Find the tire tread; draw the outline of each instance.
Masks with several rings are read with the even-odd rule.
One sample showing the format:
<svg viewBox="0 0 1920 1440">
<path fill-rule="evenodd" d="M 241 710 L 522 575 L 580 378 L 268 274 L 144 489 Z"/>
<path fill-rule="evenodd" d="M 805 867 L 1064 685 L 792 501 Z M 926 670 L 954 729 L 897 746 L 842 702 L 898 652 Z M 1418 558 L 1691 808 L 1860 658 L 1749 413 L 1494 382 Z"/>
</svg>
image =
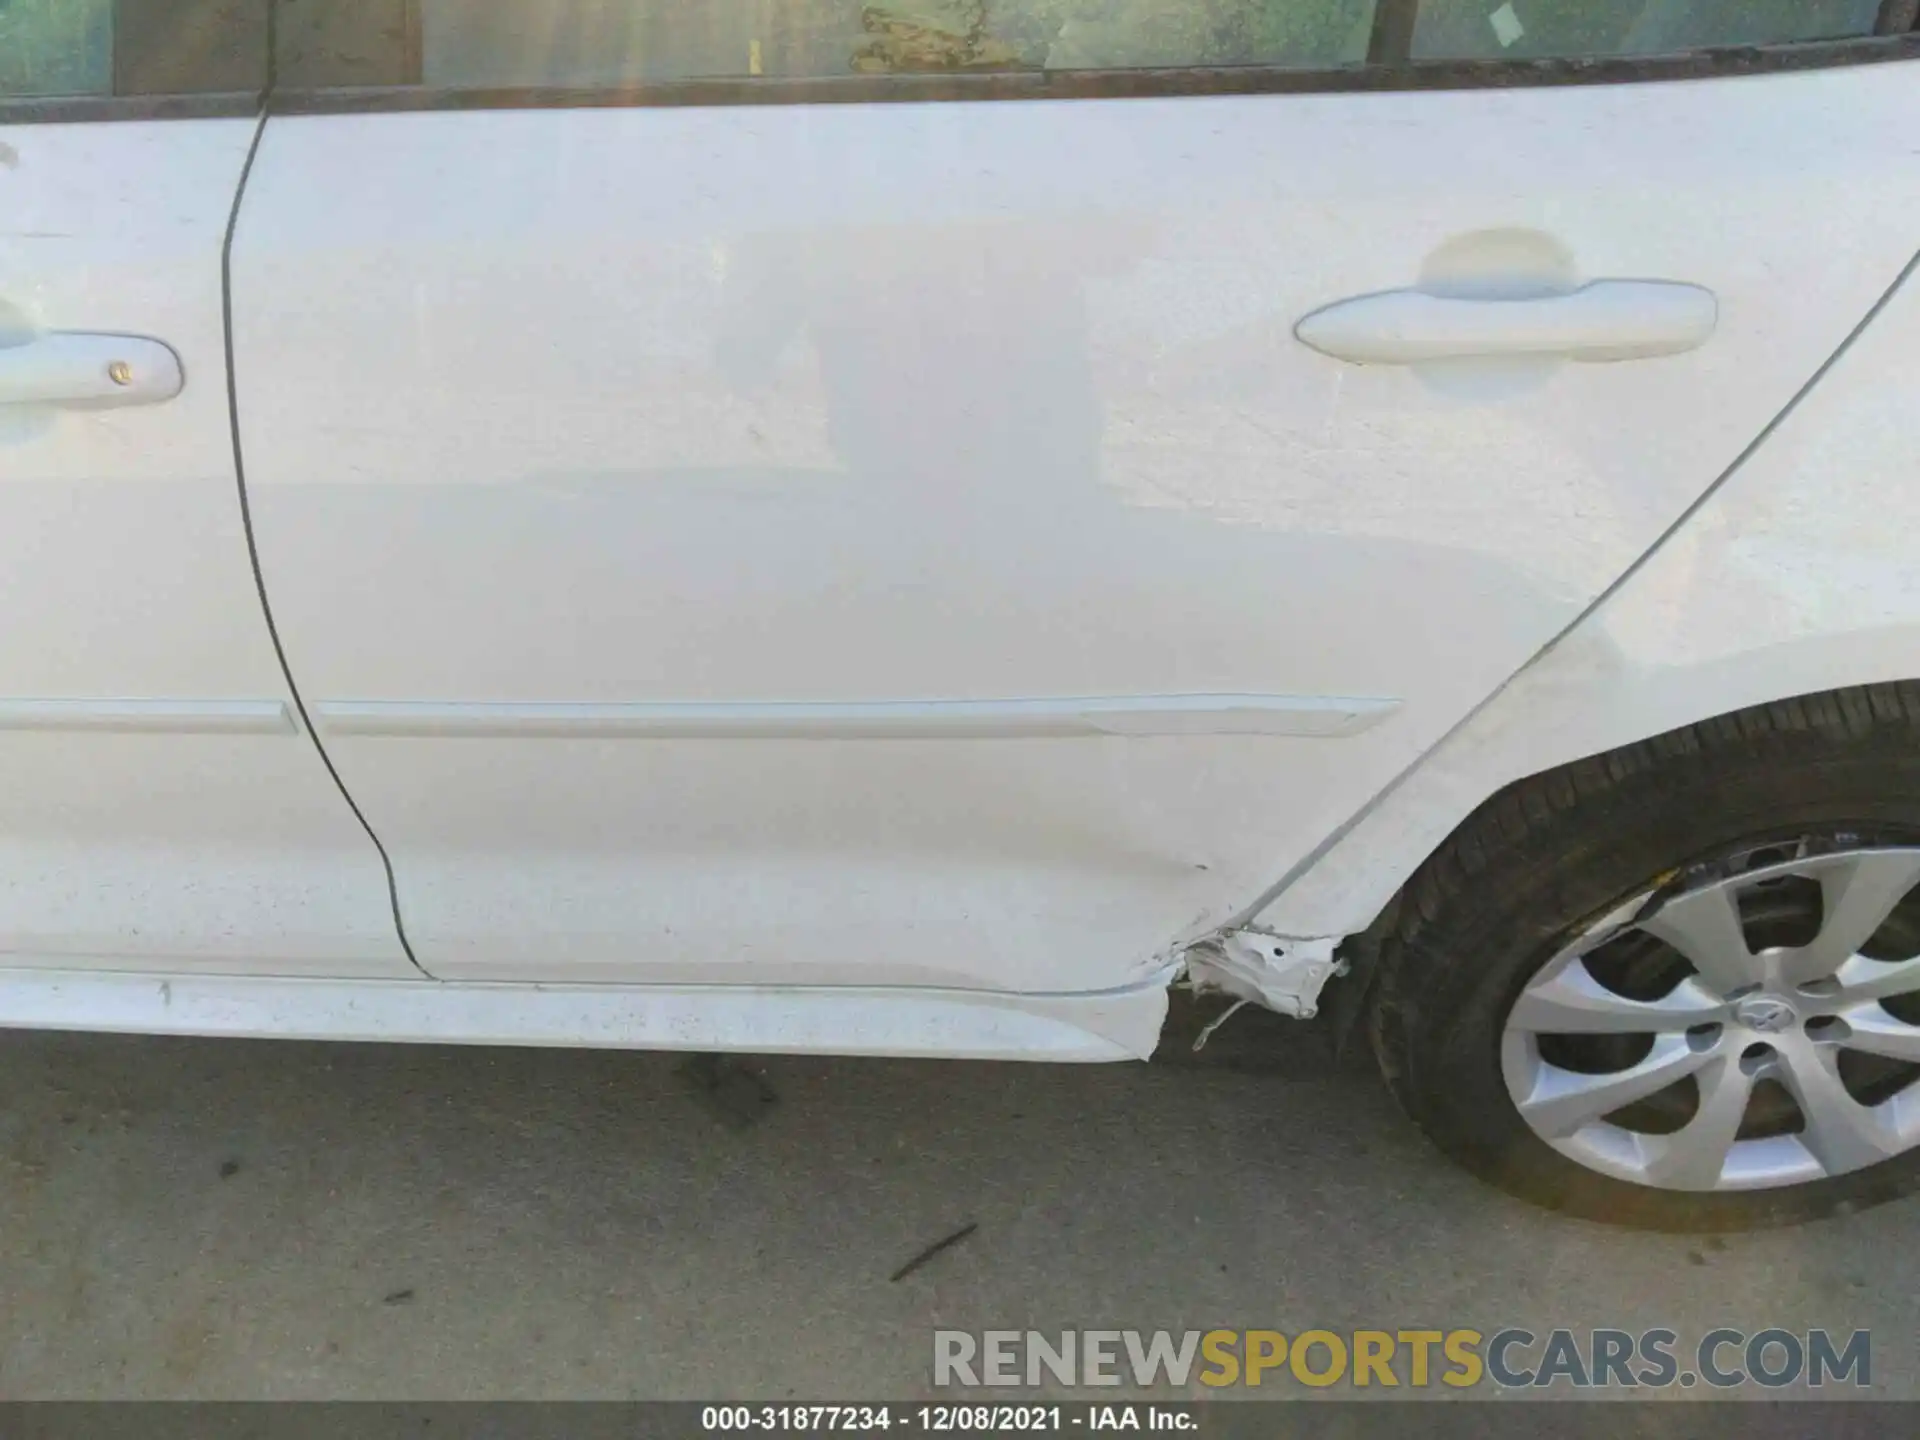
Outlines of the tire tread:
<svg viewBox="0 0 1920 1440">
<path fill-rule="evenodd" d="M 1418 1046 L 1428 967 L 1446 958 L 1448 931 L 1473 910 L 1476 885 L 1497 882 L 1503 864 L 1524 863 L 1579 847 L 1581 826 L 1597 812 L 1650 803 L 1681 775 L 1711 786 L 1733 785 L 1756 768 L 1821 760 L 1826 752 L 1872 752 L 1920 757 L 1920 681 L 1901 680 L 1776 701 L 1682 727 L 1512 783 L 1478 807 L 1412 876 L 1366 938 L 1379 949 L 1366 1027 L 1383 1075 L 1400 1106 L 1428 1135 L 1440 1140 L 1424 1103 Z M 1652 1222 L 1662 1228 L 1730 1228 L 1723 1217 L 1732 1207 L 1706 1203 L 1688 1220 L 1680 1204 Z M 1804 1216 L 1785 1204 L 1778 1214 L 1738 1223 L 1767 1223 Z"/>
</svg>

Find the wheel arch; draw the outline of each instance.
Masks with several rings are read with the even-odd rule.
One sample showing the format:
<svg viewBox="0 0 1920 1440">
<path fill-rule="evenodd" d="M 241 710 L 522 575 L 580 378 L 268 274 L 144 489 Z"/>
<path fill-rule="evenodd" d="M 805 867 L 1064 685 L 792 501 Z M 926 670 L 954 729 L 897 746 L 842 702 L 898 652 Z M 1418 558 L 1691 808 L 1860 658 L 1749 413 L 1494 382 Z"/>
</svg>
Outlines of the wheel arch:
<svg viewBox="0 0 1920 1440">
<path fill-rule="evenodd" d="M 1891 725 L 1907 729 L 1920 750 L 1920 677 L 1844 686 L 1770 700 L 1703 717 L 1599 751 L 1577 755 L 1509 779 L 1463 815 L 1407 870 L 1361 926 L 1344 932 L 1338 951 L 1345 973 L 1325 994 L 1325 1012 L 1338 1044 L 1345 1046 L 1365 1009 L 1382 953 L 1418 925 L 1416 911 L 1442 871 L 1472 870 L 1471 857 L 1487 832 L 1525 829 L 1523 807 L 1540 804 L 1542 793 L 1560 792 L 1570 805 L 1584 794 L 1604 792 L 1610 782 L 1656 767 L 1665 757 L 1700 752 L 1716 737 L 1753 739 L 1773 735 L 1817 733 L 1840 745 Z M 1368 877 L 1376 883 L 1396 872 L 1380 865 Z M 1265 910 L 1255 923 L 1265 930 L 1273 926 Z"/>
</svg>

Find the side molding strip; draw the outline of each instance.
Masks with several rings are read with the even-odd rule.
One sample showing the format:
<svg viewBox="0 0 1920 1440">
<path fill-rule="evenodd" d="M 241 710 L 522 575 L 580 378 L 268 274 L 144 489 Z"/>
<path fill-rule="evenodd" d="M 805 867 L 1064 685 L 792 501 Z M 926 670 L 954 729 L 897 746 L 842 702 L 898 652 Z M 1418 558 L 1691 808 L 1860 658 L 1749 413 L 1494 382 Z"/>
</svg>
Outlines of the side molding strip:
<svg viewBox="0 0 1920 1440">
<path fill-rule="evenodd" d="M 278 700 L 0 699 L 0 730 L 216 734 L 292 734 L 296 731 L 286 704 Z"/>
<path fill-rule="evenodd" d="M 313 708 L 325 733 L 336 735 L 461 738 L 804 739 L 970 739 L 1220 735 L 1340 737 L 1364 731 L 1399 708 L 1397 699 L 1236 695 L 1193 695 L 1099 698 L 813 703 L 636 704 L 508 704 L 392 701 L 321 702 Z"/>
</svg>

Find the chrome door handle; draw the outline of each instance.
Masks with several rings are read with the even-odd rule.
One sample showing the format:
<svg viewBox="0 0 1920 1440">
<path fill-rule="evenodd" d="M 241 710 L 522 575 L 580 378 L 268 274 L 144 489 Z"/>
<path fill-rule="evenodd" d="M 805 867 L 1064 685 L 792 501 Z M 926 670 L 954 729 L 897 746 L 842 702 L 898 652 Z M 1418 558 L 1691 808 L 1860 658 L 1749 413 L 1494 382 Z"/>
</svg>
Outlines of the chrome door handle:
<svg viewBox="0 0 1920 1440">
<path fill-rule="evenodd" d="M 164 343 L 141 337 L 75 332 L 55 332 L 38 336 L 22 344 L 0 348 L 0 405 L 42 405 L 103 408 L 161 403 L 177 395 L 184 386 L 184 373 L 178 355 Z"/>
<path fill-rule="evenodd" d="M 1486 299 L 1438 295 L 1420 290 L 1393 291 L 1339 302 L 1305 317 L 1295 329 L 1300 341 L 1332 357 L 1354 363 L 1410 365 L 1465 358 L 1535 358 L 1595 362 L 1623 361 L 1679 354 L 1702 346 L 1717 328 L 1718 306 L 1714 293 L 1698 286 L 1666 281 L 1601 280 L 1567 293 L 1516 299 Z"/>
</svg>

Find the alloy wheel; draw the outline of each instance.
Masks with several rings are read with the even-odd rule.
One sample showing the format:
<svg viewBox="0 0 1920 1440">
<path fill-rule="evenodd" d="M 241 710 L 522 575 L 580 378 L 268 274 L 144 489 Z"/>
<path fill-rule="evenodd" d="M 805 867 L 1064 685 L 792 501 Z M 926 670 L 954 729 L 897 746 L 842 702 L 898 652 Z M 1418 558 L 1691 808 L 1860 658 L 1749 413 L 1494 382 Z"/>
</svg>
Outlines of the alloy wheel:
<svg viewBox="0 0 1920 1440">
<path fill-rule="evenodd" d="M 1856 1172 L 1902 1152 L 1920 1139 L 1920 846 L 1875 845 L 1840 836 L 1744 851 L 1669 879 L 1602 918 L 1545 963 L 1520 990 L 1506 1019 L 1500 1063 L 1509 1094 L 1524 1122 L 1546 1143 L 1587 1168 L 1638 1184 L 1685 1191 L 1764 1189 Z"/>
</svg>

